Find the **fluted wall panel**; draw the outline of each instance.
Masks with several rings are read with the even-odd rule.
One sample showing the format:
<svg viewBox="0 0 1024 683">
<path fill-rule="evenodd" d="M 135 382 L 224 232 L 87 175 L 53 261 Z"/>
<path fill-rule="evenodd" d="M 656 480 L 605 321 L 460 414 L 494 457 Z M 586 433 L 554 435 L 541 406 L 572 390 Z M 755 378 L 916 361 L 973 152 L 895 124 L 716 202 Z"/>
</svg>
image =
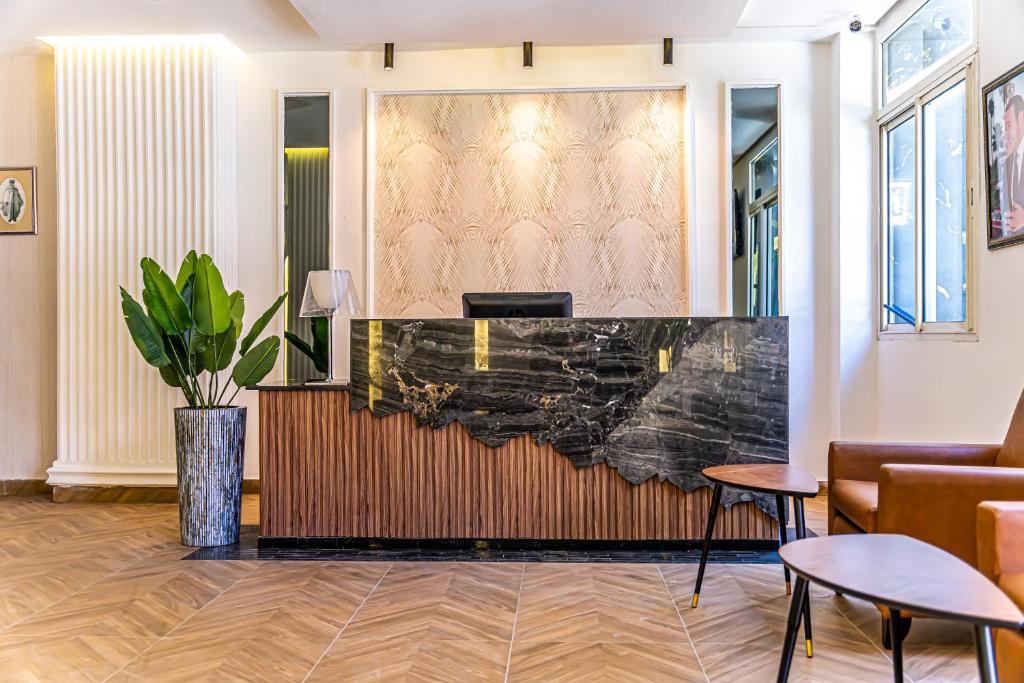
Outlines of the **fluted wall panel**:
<svg viewBox="0 0 1024 683">
<path fill-rule="evenodd" d="M 58 330 L 59 345 L 58 458 L 48 473 L 53 484 L 165 484 L 174 482 L 174 437 L 172 408 L 180 402 L 177 393 L 163 384 L 156 371 L 141 360 L 121 319 L 118 284 L 137 296 L 142 285 L 138 261 L 148 255 L 175 273 L 182 257 L 192 248 L 213 254 L 229 287 L 235 280 L 236 178 L 234 47 L 220 37 L 127 38 L 86 38 L 55 41 L 57 156 L 59 241 Z"/>
<path fill-rule="evenodd" d="M 312 270 L 329 269 L 330 229 L 330 155 L 328 147 L 316 148 L 285 148 L 285 253 L 288 263 L 288 282 L 287 329 L 312 343 L 308 320 L 299 317 L 307 275 Z M 286 374 L 290 379 L 313 379 L 321 377 L 310 360 L 290 344 L 286 348 Z"/>
</svg>

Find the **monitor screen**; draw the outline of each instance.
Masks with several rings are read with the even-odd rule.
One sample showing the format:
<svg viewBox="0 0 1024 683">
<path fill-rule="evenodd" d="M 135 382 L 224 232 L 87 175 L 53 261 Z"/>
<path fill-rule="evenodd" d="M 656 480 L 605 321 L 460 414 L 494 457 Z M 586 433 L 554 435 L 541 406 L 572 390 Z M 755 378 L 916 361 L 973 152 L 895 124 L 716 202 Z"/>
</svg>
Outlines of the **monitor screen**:
<svg viewBox="0 0 1024 683">
<path fill-rule="evenodd" d="M 567 292 L 513 292 L 511 293 L 466 293 L 462 296 L 464 317 L 469 318 L 572 318 L 572 295 Z"/>
</svg>

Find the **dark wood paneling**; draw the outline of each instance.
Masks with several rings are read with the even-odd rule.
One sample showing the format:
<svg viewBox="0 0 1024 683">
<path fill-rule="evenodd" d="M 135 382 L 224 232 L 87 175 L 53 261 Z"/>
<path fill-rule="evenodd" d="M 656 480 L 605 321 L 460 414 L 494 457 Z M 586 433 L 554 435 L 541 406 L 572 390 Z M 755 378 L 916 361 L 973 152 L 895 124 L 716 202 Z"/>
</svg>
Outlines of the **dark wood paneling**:
<svg viewBox="0 0 1024 683">
<path fill-rule="evenodd" d="M 375 419 L 368 409 L 351 414 L 348 391 L 314 391 L 260 392 L 261 534 L 267 536 L 311 536 L 433 538 L 693 539 L 702 537 L 710 498 L 708 486 L 689 493 L 655 478 L 635 487 L 605 464 L 579 469 L 548 445 L 539 446 L 524 435 L 495 450 L 475 439 L 458 422 L 439 430 L 418 426 L 408 412 Z M 748 502 L 720 512 L 715 535 L 721 538 L 777 539 L 776 522 Z"/>
</svg>

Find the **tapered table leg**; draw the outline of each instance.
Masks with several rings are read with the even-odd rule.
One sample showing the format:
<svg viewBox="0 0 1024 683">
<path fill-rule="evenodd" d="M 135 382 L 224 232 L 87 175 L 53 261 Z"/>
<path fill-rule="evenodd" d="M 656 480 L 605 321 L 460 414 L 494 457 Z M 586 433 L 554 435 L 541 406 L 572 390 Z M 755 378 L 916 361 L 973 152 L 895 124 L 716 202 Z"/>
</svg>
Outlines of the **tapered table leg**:
<svg viewBox="0 0 1024 683">
<path fill-rule="evenodd" d="M 899 609 L 890 608 L 890 627 L 893 665 L 893 678 L 896 683 L 903 683 L 903 672 L 902 639 L 899 634 L 901 629 L 901 615 Z"/>
<path fill-rule="evenodd" d="M 806 655 L 808 658 L 813 657 L 813 647 L 811 621 L 810 599 L 809 594 L 803 605 L 803 615 L 805 639 Z M 806 537 L 806 531 L 804 511 L 804 502 L 801 497 L 793 496 L 795 526 L 797 538 L 802 539 Z"/>
<path fill-rule="evenodd" d="M 691 604 L 691 608 L 696 608 L 698 605 L 700 592 L 711 542 L 716 520 L 722 492 L 722 484 L 715 483 L 708 518 L 708 520 L 697 577 Z"/>
<path fill-rule="evenodd" d="M 787 509 L 785 497 L 777 494 L 776 499 L 779 525 L 780 547 L 787 542 L 787 524 L 786 519 Z M 784 565 L 784 573 L 787 595 L 791 595 L 791 577 L 789 568 Z"/>
<path fill-rule="evenodd" d="M 976 624 L 974 628 L 974 637 L 977 654 L 980 679 L 982 683 L 998 683 L 998 674 L 994 654 L 993 636 L 991 626 Z"/>
<path fill-rule="evenodd" d="M 787 683 L 801 618 L 801 614 L 808 599 L 808 583 L 806 579 L 797 574 L 794 590 L 791 599 L 787 622 L 787 627 L 784 642 L 784 646 L 779 666 L 777 678 L 777 683 Z"/>
</svg>

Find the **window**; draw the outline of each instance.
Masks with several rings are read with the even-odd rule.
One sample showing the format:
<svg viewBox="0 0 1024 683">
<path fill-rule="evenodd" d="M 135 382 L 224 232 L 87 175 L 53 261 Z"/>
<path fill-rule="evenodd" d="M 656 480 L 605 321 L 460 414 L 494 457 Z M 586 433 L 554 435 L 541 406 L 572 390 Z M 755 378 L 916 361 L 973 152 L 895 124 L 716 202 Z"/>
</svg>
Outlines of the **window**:
<svg viewBox="0 0 1024 683">
<path fill-rule="evenodd" d="M 972 0 L 929 0 L 882 43 L 883 103 L 889 103 L 907 91 L 911 86 L 955 56 L 959 50 L 971 44 L 973 40 L 972 11 Z"/>
<path fill-rule="evenodd" d="M 973 173 L 970 134 L 977 111 L 967 93 L 975 91 L 973 53 L 927 80 L 921 75 L 965 43 L 961 41 L 950 47 L 955 36 L 971 36 L 969 4 L 952 0 L 930 0 L 882 43 L 882 69 L 887 94 L 902 89 L 906 93 L 880 116 L 882 216 L 880 321 L 882 333 L 971 332 L 969 285 L 969 238 Z"/>
<path fill-rule="evenodd" d="M 749 221 L 747 242 L 750 246 L 749 270 L 748 315 L 757 316 L 777 316 L 779 312 L 778 278 L 779 270 L 778 195 L 778 138 L 775 138 L 749 162 L 750 194 L 752 200 L 748 208 Z"/>
</svg>

